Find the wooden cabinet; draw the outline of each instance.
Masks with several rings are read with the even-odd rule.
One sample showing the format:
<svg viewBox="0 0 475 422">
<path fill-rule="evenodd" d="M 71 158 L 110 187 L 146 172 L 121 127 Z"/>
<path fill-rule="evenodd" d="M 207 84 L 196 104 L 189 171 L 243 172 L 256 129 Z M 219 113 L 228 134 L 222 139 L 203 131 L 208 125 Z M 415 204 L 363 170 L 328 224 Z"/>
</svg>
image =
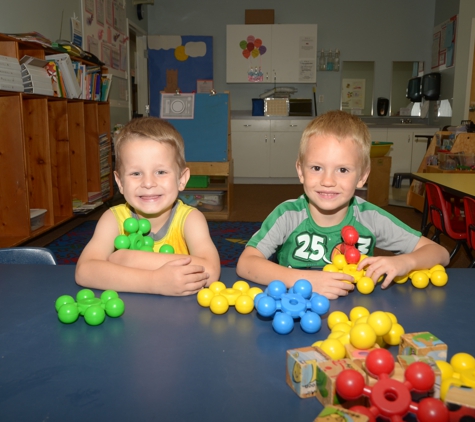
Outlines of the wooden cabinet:
<svg viewBox="0 0 475 422">
<path fill-rule="evenodd" d="M 284 83 L 316 83 L 316 76 L 317 24 L 281 24 L 277 25 L 228 25 L 226 43 L 226 83 L 253 83 L 260 82 L 267 83 L 271 82 Z"/>
<path fill-rule="evenodd" d="M 72 203 L 75 198 L 87 202 L 89 192 L 104 191 L 103 201 L 112 198 L 112 175 L 110 171 L 101 177 L 99 136 L 106 133 L 109 151 L 107 159 L 110 166 L 110 128 L 109 103 L 103 103 L 45 96 L 6 91 L 0 91 L 0 185 L 0 247 L 5 247 L 18 245 L 74 217 Z M 0 34 L 0 55 L 20 58 L 26 55 L 42 58 L 51 52 L 38 45 L 31 45 Z M 35 230 L 31 230 L 30 209 L 45 209 L 44 226 Z"/>
<path fill-rule="evenodd" d="M 233 119 L 231 123 L 235 178 L 298 178 L 295 166 L 302 132 L 311 120 L 307 119 L 283 119 L 279 120 L 261 119 Z"/>
</svg>

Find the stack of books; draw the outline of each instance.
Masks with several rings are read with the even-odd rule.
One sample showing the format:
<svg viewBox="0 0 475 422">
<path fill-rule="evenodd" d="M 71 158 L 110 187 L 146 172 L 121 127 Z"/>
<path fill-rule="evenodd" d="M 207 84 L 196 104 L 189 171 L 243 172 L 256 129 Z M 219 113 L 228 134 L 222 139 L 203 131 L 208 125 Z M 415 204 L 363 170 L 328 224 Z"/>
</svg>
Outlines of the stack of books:
<svg viewBox="0 0 475 422">
<path fill-rule="evenodd" d="M 99 143 L 100 165 L 101 189 L 102 197 L 105 198 L 110 195 L 110 186 L 109 177 L 111 170 L 109 159 L 111 146 L 110 145 L 109 139 L 106 133 L 99 135 Z"/>
<path fill-rule="evenodd" d="M 53 96 L 54 94 L 52 82 L 50 77 L 47 72 L 45 66 L 47 66 L 48 62 L 44 60 L 29 56 L 23 56 L 20 61 L 21 67 L 21 74 L 24 88 L 24 92 Z"/>
<path fill-rule="evenodd" d="M 48 61 L 48 67 L 47 65 L 48 72 L 56 81 L 57 88 L 54 96 L 72 98 L 80 98 L 81 94 L 81 90 L 74 70 L 70 56 L 65 53 L 60 54 L 48 55 L 44 58 Z M 54 82 L 52 87 L 55 88 Z"/>
<path fill-rule="evenodd" d="M 20 92 L 24 92 L 21 73 L 21 68 L 19 62 L 16 58 L 7 56 L 0 55 L 0 90 L 13 91 Z"/>
</svg>

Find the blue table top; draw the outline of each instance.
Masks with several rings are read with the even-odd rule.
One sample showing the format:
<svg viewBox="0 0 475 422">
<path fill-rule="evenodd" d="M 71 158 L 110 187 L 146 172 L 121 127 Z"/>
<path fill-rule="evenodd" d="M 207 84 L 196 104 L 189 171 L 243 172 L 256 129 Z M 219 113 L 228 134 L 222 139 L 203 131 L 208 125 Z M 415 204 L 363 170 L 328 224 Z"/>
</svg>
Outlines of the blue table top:
<svg viewBox="0 0 475 422">
<path fill-rule="evenodd" d="M 271 322 L 255 314 L 241 315 L 232 308 L 224 315 L 216 315 L 198 305 L 195 296 L 181 298 L 127 293 L 120 294 L 126 305 L 125 315 L 115 319 L 107 317 L 103 324 L 95 327 L 87 325 L 81 317 L 75 324 L 65 325 L 58 321 L 54 305 L 56 299 L 63 294 L 75 295 L 81 288 L 74 283 L 74 266 L 38 266 L 0 265 L 0 420 L 5 421 L 32 420 L 115 420 L 119 421 L 144 420 L 177 421 L 183 420 L 230 421 L 254 420 L 295 421 L 313 421 L 323 407 L 315 398 L 300 399 L 285 382 L 286 351 L 293 348 L 304 347 L 329 335 L 325 317 L 320 331 L 315 334 L 305 334 L 297 323 L 289 335 L 279 335 L 272 330 Z M 475 340 L 472 315 L 475 295 L 475 271 L 468 269 L 449 269 L 449 283 L 443 289 L 431 286 L 423 290 L 415 289 L 410 283 L 395 285 L 384 291 L 378 288 L 370 295 L 363 295 L 356 291 L 348 296 L 331 302 L 331 311 L 340 310 L 347 314 L 355 306 L 365 306 L 372 312 L 378 310 L 394 312 L 406 332 L 430 331 L 448 344 L 449 359 L 454 353 L 463 352 L 475 355 Z M 223 268 L 221 280 L 230 287 L 238 278 L 233 269 Z M 392 346 L 391 350 L 395 356 L 398 348 Z"/>
</svg>

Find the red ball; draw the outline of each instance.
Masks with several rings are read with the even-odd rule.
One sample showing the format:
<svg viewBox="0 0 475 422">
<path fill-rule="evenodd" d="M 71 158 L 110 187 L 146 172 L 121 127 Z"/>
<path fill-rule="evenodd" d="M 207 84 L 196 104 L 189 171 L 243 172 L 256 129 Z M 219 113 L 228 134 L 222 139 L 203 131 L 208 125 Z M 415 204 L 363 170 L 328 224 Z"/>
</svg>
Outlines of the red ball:
<svg viewBox="0 0 475 422">
<path fill-rule="evenodd" d="M 363 375 L 355 370 L 351 369 L 345 369 L 337 376 L 336 383 L 336 391 L 343 399 L 347 400 L 351 400 L 356 399 L 363 394 L 363 390 L 365 386 L 365 381 Z"/>
<path fill-rule="evenodd" d="M 431 367 L 427 364 L 423 362 L 413 362 L 406 370 L 405 375 L 405 379 L 411 384 L 413 389 L 418 392 L 426 392 L 430 391 L 433 387 L 435 380 L 435 375 Z"/>
<path fill-rule="evenodd" d="M 359 235 L 356 229 L 352 226 L 345 226 L 341 231 L 342 238 L 347 245 L 355 245 L 359 239 Z"/>
<path fill-rule="evenodd" d="M 394 369 L 394 359 L 391 353 L 386 349 L 379 348 L 371 351 L 366 358 L 365 364 L 368 372 L 378 378 L 381 374 L 391 374 Z"/>
<path fill-rule="evenodd" d="M 420 401 L 418 405 L 417 416 L 417 420 L 420 422 L 430 422 L 449 421 L 449 412 L 447 408 L 443 402 L 437 399 L 433 398 L 425 398 Z"/>
<path fill-rule="evenodd" d="M 361 254 L 358 249 L 357 249 L 353 246 L 346 245 L 344 254 L 347 262 L 349 264 L 356 264 L 360 261 Z"/>
</svg>

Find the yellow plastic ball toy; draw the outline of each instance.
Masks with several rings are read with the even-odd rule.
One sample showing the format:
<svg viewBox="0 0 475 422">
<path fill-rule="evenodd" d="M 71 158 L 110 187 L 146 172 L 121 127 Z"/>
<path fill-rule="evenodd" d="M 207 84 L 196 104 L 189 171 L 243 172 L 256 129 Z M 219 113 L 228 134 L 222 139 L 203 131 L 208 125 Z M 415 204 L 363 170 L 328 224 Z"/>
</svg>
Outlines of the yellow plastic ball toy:
<svg viewBox="0 0 475 422">
<path fill-rule="evenodd" d="M 250 288 L 249 284 L 246 282 L 242 280 L 238 281 L 237 281 L 233 284 L 232 288 L 241 291 L 242 293 L 246 293 Z"/>
<path fill-rule="evenodd" d="M 347 262 L 345 256 L 342 254 L 338 254 L 334 256 L 332 260 L 332 264 L 336 266 L 339 270 L 342 270 L 347 264 Z"/>
<path fill-rule="evenodd" d="M 441 373 L 441 380 L 443 381 L 445 380 L 453 377 L 454 371 L 452 365 L 448 362 L 440 360 L 436 360 L 436 364 L 439 369 Z"/>
<path fill-rule="evenodd" d="M 340 311 L 334 311 L 329 314 L 327 322 L 329 329 L 331 330 L 334 325 L 341 322 L 345 322 L 349 321 L 347 316 L 344 312 Z"/>
<path fill-rule="evenodd" d="M 376 334 L 373 328 L 368 324 L 358 324 L 353 327 L 350 332 L 350 343 L 356 348 L 362 350 L 368 349 L 373 347 L 376 342 Z"/>
<path fill-rule="evenodd" d="M 233 288 L 227 288 L 220 291 L 219 290 L 219 295 L 221 295 L 225 297 L 228 301 L 228 305 L 234 306 L 238 297 L 242 296 L 242 292 Z"/>
<path fill-rule="evenodd" d="M 216 295 L 211 299 L 210 306 L 211 311 L 216 314 L 223 314 L 227 312 L 229 308 L 229 303 L 225 296 L 219 295 Z"/>
<path fill-rule="evenodd" d="M 332 327 L 331 331 L 334 332 L 338 331 L 347 333 L 351 330 L 351 326 L 349 323 L 345 322 L 341 322 L 336 324 Z"/>
<path fill-rule="evenodd" d="M 215 295 L 209 288 L 205 288 L 201 290 L 200 290 L 197 295 L 197 300 L 200 305 L 204 307 L 209 307 L 212 299 Z"/>
<path fill-rule="evenodd" d="M 369 315 L 368 319 L 368 323 L 374 330 L 377 336 L 383 336 L 390 331 L 392 326 L 392 322 L 389 316 L 385 312 L 381 311 L 375 311 Z"/>
<path fill-rule="evenodd" d="M 465 353 L 458 353 L 454 355 L 453 355 L 450 361 L 451 366 L 452 365 L 454 372 L 459 373 L 460 373 L 468 369 L 475 369 L 475 359 L 472 355 Z"/>
<path fill-rule="evenodd" d="M 404 276 L 397 276 L 393 279 L 394 283 L 398 284 L 402 284 L 406 283 L 409 277 L 408 275 Z"/>
<path fill-rule="evenodd" d="M 350 342 L 350 336 L 349 332 L 347 333 L 345 333 L 339 337 L 338 336 L 338 341 L 344 345 L 349 344 Z"/>
<path fill-rule="evenodd" d="M 364 307 L 360 306 L 355 306 L 357 307 L 352 308 L 349 314 L 350 321 L 355 321 L 364 316 L 369 316 L 370 313 L 368 309 Z"/>
<path fill-rule="evenodd" d="M 367 324 L 368 319 L 369 315 L 364 315 L 366 316 L 363 316 L 357 319 L 354 323 L 354 325 L 361 324 Z"/>
<path fill-rule="evenodd" d="M 346 333 L 342 331 L 333 331 L 328 335 L 327 339 L 338 339 Z"/>
<path fill-rule="evenodd" d="M 446 272 L 444 271 L 437 270 L 432 272 L 431 271 L 430 280 L 434 286 L 438 286 L 436 287 L 441 287 L 447 284 L 448 280 L 448 276 Z"/>
<path fill-rule="evenodd" d="M 253 298 L 247 295 L 242 295 L 237 298 L 235 305 L 236 311 L 242 314 L 249 314 L 254 309 L 254 305 Z"/>
<path fill-rule="evenodd" d="M 386 312 L 386 313 L 391 320 L 393 324 L 397 323 L 398 322 L 397 318 L 394 314 L 390 312 Z"/>
<path fill-rule="evenodd" d="M 372 279 L 368 277 L 364 276 L 356 283 L 357 290 L 361 293 L 364 294 L 369 294 L 373 292 L 375 287 Z"/>
<path fill-rule="evenodd" d="M 255 296 L 260 293 L 263 293 L 263 290 L 257 287 L 252 287 L 247 291 L 247 295 L 249 295 L 254 301 Z"/>
<path fill-rule="evenodd" d="M 208 288 L 216 294 L 217 294 L 222 290 L 226 289 L 226 287 L 224 283 L 220 281 L 216 281 L 212 283 L 211 284 Z"/>
<path fill-rule="evenodd" d="M 346 354 L 346 350 L 342 343 L 336 339 L 325 339 L 320 346 L 321 349 L 326 353 L 334 360 L 339 360 L 344 358 Z"/>
<path fill-rule="evenodd" d="M 417 288 L 422 289 L 427 287 L 429 283 L 429 278 L 427 274 L 422 271 L 418 271 L 413 274 L 411 279 L 413 286 Z"/>
<path fill-rule="evenodd" d="M 349 275 L 353 277 L 355 282 L 358 282 L 364 275 L 364 270 L 357 270 L 357 265 L 355 264 L 348 264 L 343 267 L 342 272 Z"/>
<path fill-rule="evenodd" d="M 313 343 L 312 346 L 313 347 L 320 347 L 323 342 L 323 340 L 319 340 L 319 341 Z"/>
<path fill-rule="evenodd" d="M 430 273 L 434 272 L 435 271 L 441 271 L 445 272 L 446 271 L 444 266 L 443 266 L 439 264 L 436 265 L 430 268 Z"/>
<path fill-rule="evenodd" d="M 324 266 L 322 270 L 325 272 L 339 272 L 339 270 L 337 266 L 333 264 L 328 264 Z"/>
<path fill-rule="evenodd" d="M 399 324 L 397 323 L 393 323 L 391 328 L 389 332 L 383 336 L 383 339 L 388 345 L 393 346 L 399 345 L 401 340 L 401 337 L 405 332 L 404 328 Z"/>
</svg>

